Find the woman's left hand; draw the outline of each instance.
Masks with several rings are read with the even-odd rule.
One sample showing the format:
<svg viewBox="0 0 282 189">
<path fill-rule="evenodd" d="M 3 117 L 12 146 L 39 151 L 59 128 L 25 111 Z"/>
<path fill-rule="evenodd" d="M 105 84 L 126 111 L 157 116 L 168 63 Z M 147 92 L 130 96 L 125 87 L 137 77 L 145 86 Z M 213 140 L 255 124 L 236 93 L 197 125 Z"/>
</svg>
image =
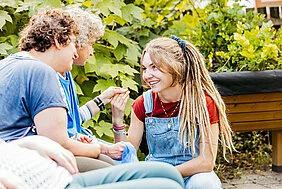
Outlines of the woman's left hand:
<svg viewBox="0 0 282 189">
<path fill-rule="evenodd" d="M 115 125 L 119 126 L 123 124 L 123 121 L 125 109 L 127 102 L 129 98 L 129 91 L 125 92 L 127 93 L 122 94 L 118 94 L 114 96 L 111 102 L 112 116 L 112 123 Z"/>
</svg>

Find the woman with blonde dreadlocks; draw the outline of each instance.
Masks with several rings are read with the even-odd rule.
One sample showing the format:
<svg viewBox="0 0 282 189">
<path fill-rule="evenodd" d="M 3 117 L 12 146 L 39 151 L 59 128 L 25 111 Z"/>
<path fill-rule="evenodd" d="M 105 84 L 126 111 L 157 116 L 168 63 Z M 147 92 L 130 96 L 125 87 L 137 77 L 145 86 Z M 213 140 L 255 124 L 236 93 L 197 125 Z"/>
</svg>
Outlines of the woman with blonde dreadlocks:
<svg viewBox="0 0 282 189">
<path fill-rule="evenodd" d="M 124 128 L 123 119 L 125 106 L 128 97 L 124 94 L 116 95 L 111 101 L 113 117 L 113 130 L 115 134 L 115 141 L 130 141 L 137 150 L 141 142 L 144 131 L 146 129 L 146 137 L 149 153 L 145 161 L 159 161 L 168 163 L 174 165 L 183 176 L 185 184 L 185 188 L 206 188 L 221 188 L 221 182 L 217 176 L 213 171 L 217 152 L 219 136 L 222 143 L 224 155 L 225 156 L 226 148 L 234 149 L 231 137 L 231 130 L 227 120 L 224 103 L 220 95 L 216 89 L 205 66 L 202 55 L 192 44 L 177 37 L 173 36 L 172 38 L 161 37 L 153 40 L 147 44 L 142 54 L 141 61 L 141 73 L 143 81 L 151 88 L 135 100 L 132 106 L 131 121 L 127 137 Z"/>
</svg>

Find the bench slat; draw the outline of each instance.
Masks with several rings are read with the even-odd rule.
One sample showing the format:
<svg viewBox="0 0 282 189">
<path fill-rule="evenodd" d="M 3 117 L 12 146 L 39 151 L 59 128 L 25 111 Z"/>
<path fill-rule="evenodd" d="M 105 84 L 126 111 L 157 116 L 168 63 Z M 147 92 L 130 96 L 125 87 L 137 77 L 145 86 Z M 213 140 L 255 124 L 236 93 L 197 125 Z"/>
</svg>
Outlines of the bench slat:
<svg viewBox="0 0 282 189">
<path fill-rule="evenodd" d="M 231 127 L 233 131 L 248 131 L 265 130 L 281 130 L 282 128 L 282 120 L 273 120 L 269 121 L 263 121 L 245 122 L 235 123 L 231 123 Z"/>
<path fill-rule="evenodd" d="M 271 102 L 253 103 L 236 103 L 228 104 L 226 105 L 227 113 L 232 113 L 255 112 L 272 111 L 282 110 L 282 101 L 274 101 L 276 102 Z M 282 97 L 282 94 L 281 95 Z"/>
<path fill-rule="evenodd" d="M 240 95 L 228 96 L 224 96 L 222 97 L 224 101 L 226 104 L 233 103 L 240 103 L 257 102 L 265 102 L 278 101 L 282 101 L 282 92 L 277 92 L 273 93 L 269 93 L 253 94 Z"/>
</svg>

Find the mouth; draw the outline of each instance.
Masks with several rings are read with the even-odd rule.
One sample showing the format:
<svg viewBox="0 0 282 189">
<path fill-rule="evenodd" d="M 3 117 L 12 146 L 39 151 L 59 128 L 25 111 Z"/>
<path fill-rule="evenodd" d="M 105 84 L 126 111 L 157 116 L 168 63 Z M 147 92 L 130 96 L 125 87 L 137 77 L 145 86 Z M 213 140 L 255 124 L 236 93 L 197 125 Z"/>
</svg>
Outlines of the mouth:
<svg viewBox="0 0 282 189">
<path fill-rule="evenodd" d="M 151 88 L 158 84 L 160 82 L 158 81 L 148 81 L 147 83 Z"/>
</svg>

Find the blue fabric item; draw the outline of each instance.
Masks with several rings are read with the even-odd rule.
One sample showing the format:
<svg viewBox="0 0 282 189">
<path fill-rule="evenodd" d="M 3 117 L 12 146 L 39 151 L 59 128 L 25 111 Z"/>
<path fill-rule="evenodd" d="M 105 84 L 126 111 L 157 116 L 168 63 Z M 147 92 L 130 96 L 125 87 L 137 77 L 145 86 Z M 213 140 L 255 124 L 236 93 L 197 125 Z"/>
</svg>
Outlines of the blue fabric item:
<svg viewBox="0 0 282 189">
<path fill-rule="evenodd" d="M 146 157 L 146 161 L 160 161 L 165 162 L 171 164 L 175 166 L 187 162 L 193 158 L 191 149 L 185 149 L 181 142 L 179 141 L 178 132 L 180 124 L 179 117 L 164 118 L 150 117 L 145 117 L 146 134 L 146 138 L 148 146 L 149 152 L 148 156 Z M 150 90 L 143 94 L 144 98 L 144 106 L 146 111 L 149 116 L 153 109 L 153 104 L 152 91 Z M 196 143 L 196 151 L 193 157 L 197 157 L 199 153 L 199 136 L 197 136 Z"/>
<path fill-rule="evenodd" d="M 128 142 L 126 142 L 125 145 L 124 151 L 123 151 L 121 163 L 127 163 L 134 162 L 138 162 L 138 160 L 136 150 L 132 144 Z"/>
<path fill-rule="evenodd" d="M 0 138 L 6 141 L 14 140 L 23 137 L 23 135 L 27 136 L 37 134 L 31 127 L 34 124 L 33 119 L 36 114 L 45 109 L 52 107 L 67 107 L 60 89 L 60 85 L 58 80 L 57 73 L 51 67 L 40 61 L 29 56 L 22 52 L 13 54 L 0 61 L 0 102 L 1 106 L 0 117 Z"/>
<path fill-rule="evenodd" d="M 199 155 L 199 130 L 197 133 L 195 144 L 196 151 L 193 157 L 192 149 L 185 149 L 181 142 L 179 140 L 178 133 L 180 125 L 179 117 L 164 118 L 150 117 L 146 117 L 145 120 L 146 133 L 146 137 L 149 153 L 145 160 L 148 161 L 155 161 L 164 162 L 170 164 L 174 166 L 184 163 L 191 160 Z M 200 175 L 196 174 L 192 176 L 186 177 L 184 179 L 185 185 L 185 189 L 195 188 L 200 189 L 209 186 L 208 188 L 221 188 L 221 183 L 218 177 L 213 171 L 209 173 L 201 174 Z M 150 90 L 143 93 L 144 99 L 144 106 L 148 116 L 152 111 L 154 106 L 153 104 L 152 91 Z M 200 183 L 210 183 L 204 186 Z M 197 177 L 193 176 L 197 175 Z M 193 179 L 193 177 L 197 179 Z"/>
<path fill-rule="evenodd" d="M 69 110 L 67 114 L 68 120 L 68 128 L 67 126 L 68 135 L 75 138 L 80 133 L 84 134 L 89 137 L 92 138 L 92 137 L 91 133 L 81 126 L 82 123 L 80 118 L 79 109 L 79 103 L 78 98 L 76 92 L 76 88 L 70 72 L 65 72 L 65 78 L 63 77 L 58 73 L 60 82 L 66 97 L 66 100 L 68 107 Z"/>
<path fill-rule="evenodd" d="M 185 52 L 186 46 L 186 42 L 180 38 L 175 36 L 171 36 L 171 40 L 172 39 L 178 42 L 179 46 L 182 48 L 183 52 Z"/>
<path fill-rule="evenodd" d="M 125 145 L 121 160 L 114 160 L 116 164 L 131 163 L 140 161 L 138 159 L 136 150 L 132 144 L 128 142 L 125 142 Z"/>
</svg>

